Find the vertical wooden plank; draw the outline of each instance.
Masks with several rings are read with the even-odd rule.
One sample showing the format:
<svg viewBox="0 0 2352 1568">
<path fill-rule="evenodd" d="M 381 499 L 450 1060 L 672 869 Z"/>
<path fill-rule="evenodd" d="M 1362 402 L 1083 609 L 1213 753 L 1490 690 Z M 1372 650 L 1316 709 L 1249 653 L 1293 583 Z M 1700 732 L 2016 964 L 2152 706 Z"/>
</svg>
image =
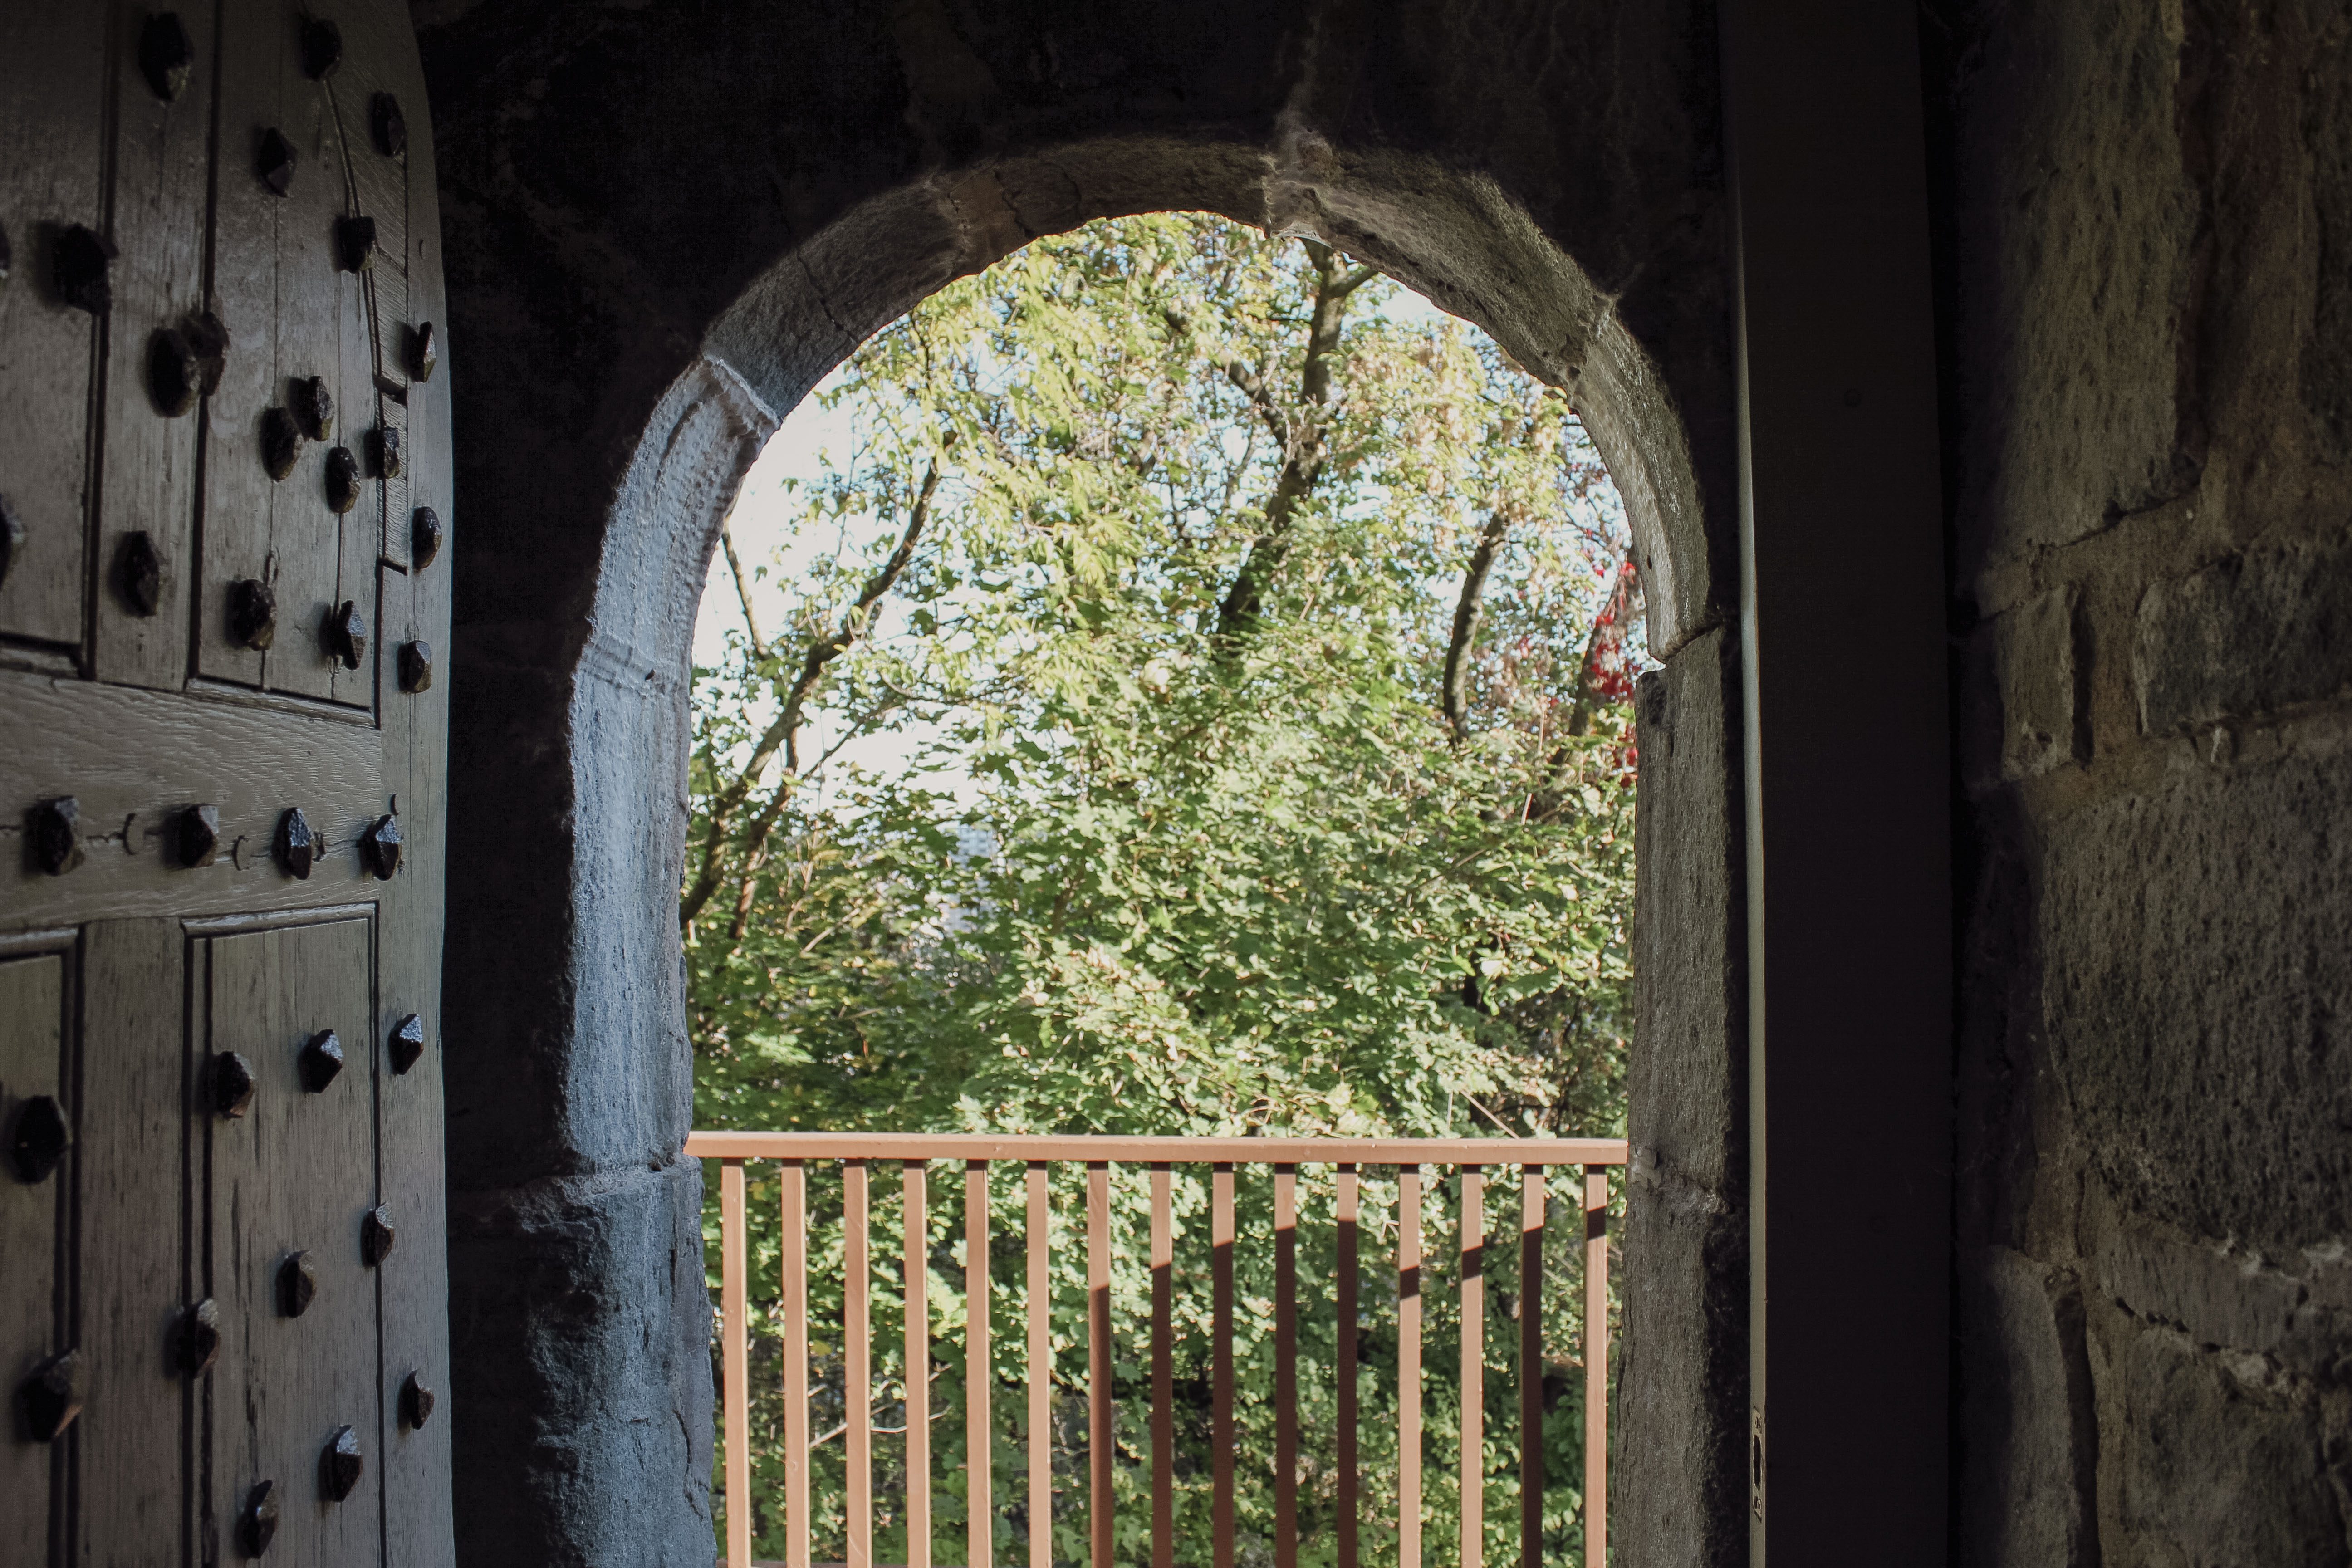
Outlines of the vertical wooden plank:
<svg viewBox="0 0 2352 1568">
<path fill-rule="evenodd" d="M 1214 1568 L 1234 1568 L 1235 1545 L 1234 1447 L 1235 1435 L 1234 1407 L 1234 1167 L 1229 1162 L 1213 1164 L 1211 1227 L 1213 1300 L 1212 1352 L 1212 1561 Z"/>
<path fill-rule="evenodd" d="M 79 1563 L 104 1566 L 153 1558 L 184 1533 L 183 1418 L 187 1384 L 166 1352 L 173 1324 L 190 1301 L 185 1134 L 191 1070 L 184 934 L 177 920 L 99 922 L 86 928 L 79 1129 L 78 1158 L 79 1344 L 84 1355 L 88 1405 L 78 1428 L 78 1463 L 84 1480 L 76 1553 Z"/>
<path fill-rule="evenodd" d="M 1537 1165 L 1522 1166 L 1519 1334 L 1521 1568 L 1542 1568 L 1542 1512 L 1545 1475 L 1543 1446 L 1542 1358 L 1543 1243 L 1547 1201 L 1544 1168 Z"/>
<path fill-rule="evenodd" d="M 1051 1467 L 1052 1347 L 1050 1334 L 1049 1214 L 1048 1171 L 1046 1162 L 1029 1162 L 1026 1168 L 1026 1307 L 1028 1331 L 1027 1371 L 1029 1568 L 1052 1568 L 1051 1525 L 1053 1490 Z"/>
<path fill-rule="evenodd" d="M 966 1375 L 968 1568 L 992 1568 L 993 1532 L 992 1446 L 990 1415 L 990 1310 L 988 1163 L 984 1161 L 969 1161 L 966 1176 L 966 1242 L 967 1360 Z"/>
<path fill-rule="evenodd" d="M 98 679 L 159 689 L 177 689 L 186 679 L 195 568 L 193 545 L 200 420 L 192 414 L 165 417 L 151 392 L 150 354 L 156 332 L 175 328 L 206 305 L 205 261 L 212 139 L 213 51 L 217 33 L 211 6 L 187 9 L 183 18 L 198 49 L 199 65 L 174 102 L 165 103 L 148 87 L 137 61 L 137 40 L 150 12 L 146 0 L 114 0 L 112 83 L 116 118 L 109 223 L 118 255 L 111 268 L 112 307 L 102 326 L 100 456 L 93 661 Z M 117 564 L 131 535 L 146 533 L 162 561 L 162 596 L 152 614 L 143 614 L 115 584 Z"/>
<path fill-rule="evenodd" d="M 344 300 L 358 295 L 352 275 L 338 270 L 333 243 L 335 220 L 346 215 L 341 137 L 326 88 L 301 76 L 298 41 L 300 17 L 289 0 L 257 0 L 273 16 L 280 42 L 278 127 L 297 151 L 298 169 L 289 194 L 277 210 L 276 284 L 277 341 L 270 401 L 287 406 L 294 385 L 315 376 L 324 381 L 336 406 L 335 429 L 324 442 L 305 438 L 292 472 L 272 487 L 270 547 L 278 602 L 278 638 L 267 661 L 266 679 L 270 689 L 324 698 L 334 695 L 334 663 L 322 644 L 319 628 L 339 600 L 343 521 L 328 505 L 325 473 L 330 452 L 339 447 L 358 452 L 355 421 L 364 423 L 366 388 L 344 384 Z M 260 463 L 258 421 L 246 457 L 216 459 Z"/>
<path fill-rule="evenodd" d="M 1604 1568 L 1607 1547 L 1608 1278 L 1608 1172 L 1606 1166 L 1586 1166 L 1584 1186 L 1585 1230 L 1585 1477 L 1584 1518 L 1587 1568 Z"/>
<path fill-rule="evenodd" d="M 362 1253 L 362 1219 L 380 1198 L 375 1165 L 373 1053 L 359 1047 L 369 1033 L 373 946 L 367 920 L 338 921 L 212 937 L 206 1011 L 211 1055 L 236 1052 L 250 1065 L 257 1087 L 243 1118 L 206 1120 L 211 1143 L 209 1289 L 220 1310 L 223 1346 L 213 1381 L 210 1521 L 219 1539 L 205 1548 L 231 1558 L 234 1523 L 257 1483 L 272 1482 L 281 1518 L 272 1558 L 313 1563 L 379 1561 L 383 1552 L 379 1484 L 363 1484 L 340 1503 L 321 1496 L 320 1457 L 333 1433 L 348 1425 L 361 1436 L 368 1476 L 379 1476 L 383 1451 L 368 1438 L 380 1428 L 376 1285 Z M 320 1093 L 305 1089 L 297 1063 L 307 1040 L 331 1027 L 346 1045 L 347 1065 Z M 315 1299 L 299 1317 L 281 1311 L 280 1270 L 293 1252 L 305 1252 L 316 1277 Z M 416 1266 L 415 1237 L 407 1235 L 377 1267 L 394 1271 Z"/>
<path fill-rule="evenodd" d="M 845 1419 L 846 1426 L 846 1568 L 873 1568 L 872 1536 L 873 1532 L 871 1425 L 870 1225 L 867 1163 L 861 1160 L 845 1162 Z"/>
<path fill-rule="evenodd" d="M 1172 1258 L 1171 1166 L 1164 1162 L 1152 1164 L 1150 1181 L 1150 1261 L 1152 1284 L 1152 1568 L 1174 1568 L 1173 1513 Z"/>
<path fill-rule="evenodd" d="M 1484 1252 L 1483 1171 L 1478 1166 L 1461 1166 L 1460 1229 L 1461 1262 L 1460 1312 L 1459 1551 L 1462 1568 L 1481 1568 L 1483 1553 L 1484 1426 Z"/>
<path fill-rule="evenodd" d="M 1422 1540 L 1422 1436 L 1421 1166 L 1405 1164 L 1399 1169 L 1400 1201 L 1398 1254 L 1399 1285 L 1399 1568 L 1420 1568 Z"/>
<path fill-rule="evenodd" d="M 746 1184 L 742 1161 L 730 1159 L 721 1163 L 722 1359 L 724 1382 L 723 1432 L 725 1449 L 726 1568 L 750 1568 L 751 1558 L 751 1510 L 750 1475 L 748 1316 L 746 1237 Z"/>
<path fill-rule="evenodd" d="M 786 1459 L 787 1568 L 810 1568 L 811 1533 L 810 1508 L 808 1300 L 805 1258 L 807 1224 L 804 1164 L 799 1161 L 781 1161 L 781 1302 L 783 1320 L 782 1373 Z"/>
<path fill-rule="evenodd" d="M 316 650 L 310 625 L 299 624 L 282 603 L 277 641 L 268 654 L 242 646 L 229 633 L 233 584 L 245 580 L 277 581 L 278 531 L 309 516 L 265 471 L 261 448 L 264 411 L 285 401 L 278 295 L 279 228 L 289 204 L 255 173 L 259 143 L 267 129 L 286 127 L 282 94 L 307 92 L 294 60 L 295 34 L 286 0 L 224 0 L 219 51 L 218 148 L 211 237 L 210 308 L 231 336 L 218 384 L 205 405 L 205 446 L 196 592 L 196 665 L 199 675 L 258 686 L 267 668 L 307 658 Z M 315 182 L 328 176 L 309 164 L 297 164 L 296 182 Z"/>
<path fill-rule="evenodd" d="M 1360 1355 L 1358 1342 L 1359 1300 L 1359 1172 L 1353 1164 L 1342 1163 L 1337 1169 L 1335 1200 L 1337 1243 L 1335 1308 L 1337 1336 L 1336 1381 L 1336 1496 L 1338 1568 L 1360 1568 L 1358 1442 Z"/>
<path fill-rule="evenodd" d="M 907 1500 L 908 1526 L 907 1568 L 929 1568 L 931 1560 L 930 1460 L 929 1424 L 930 1418 L 928 1284 L 928 1228 L 924 1162 L 912 1160 L 904 1162 L 902 1178 L 903 1210 L 904 1343 Z"/>
<path fill-rule="evenodd" d="M 1275 1308 L 1276 1370 L 1274 1396 L 1276 1404 L 1276 1517 L 1274 1551 L 1276 1568 L 1296 1568 L 1297 1538 L 1297 1352 L 1296 1165 L 1283 1164 L 1275 1167 L 1276 1303 Z"/>
<path fill-rule="evenodd" d="M 58 1265 L 59 1227 L 76 1163 L 69 1153 L 66 1163 L 37 1185 L 23 1184 L 11 1173 L 0 1176 L 0 1258 L 7 1260 L 9 1289 L 0 1292 L 0 1371 L 10 1392 L 42 1362 L 68 1347 Z M 26 1101 L 40 1095 L 58 1099 L 71 1119 L 72 1107 L 62 1088 L 65 958 L 52 953 L 0 962 L 0 1127 L 14 1127 Z M 50 1562 L 41 1544 L 50 1534 L 53 1478 L 63 1480 L 62 1448 L 21 1440 L 12 1430 L 0 1446 L 0 1519 L 10 1520 L 26 1561 Z"/>
<path fill-rule="evenodd" d="M 1091 1162 L 1087 1168 L 1087 1258 L 1089 1437 L 1091 1568 L 1113 1568 L 1113 1426 L 1109 1286 L 1108 1168 L 1106 1162 Z"/>
<path fill-rule="evenodd" d="M 103 231 L 101 126 L 108 71 L 108 9 L 103 5 L 19 4 L 0 6 L 0 145 L 13 150 L 0 163 L 0 223 L 13 255 L 14 280 L 0 291 L 0 487 L 26 531 L 25 548 L 0 585 L 0 633 L 78 648 L 82 641 L 89 388 L 99 329 L 93 316 L 58 301 L 44 276 L 57 235 L 68 225 Z"/>
<path fill-rule="evenodd" d="M 401 873 L 380 885 L 378 1047 L 395 1022 L 415 1013 L 426 1031 L 427 1053 L 404 1074 L 382 1074 L 381 1144 L 387 1187 L 415 1216 L 419 1253 L 406 1268 L 383 1278 L 383 1375 L 392 1402 L 413 1372 L 425 1385 L 448 1390 L 446 1200 L 439 994 L 445 889 L 446 712 L 449 687 L 446 557 L 441 571 L 418 580 L 386 566 L 377 640 L 389 662 L 399 641 L 425 639 L 436 650 L 436 679 L 423 694 L 397 694 L 388 681 L 381 710 L 385 810 L 397 806 L 406 840 Z M 386 1562 L 414 1568 L 455 1568 L 450 1441 L 454 1424 L 444 1412 L 417 1428 L 395 1418 L 385 1447 Z M 340 0 L 339 12 L 347 31 L 347 72 L 377 68 L 398 92 L 410 123 L 410 149 L 402 172 L 429 204 L 433 152 L 421 68 L 404 0 Z M 448 464 L 446 443 L 417 443 L 413 421 L 406 468 L 431 484 L 445 483 Z M 221 184 L 236 175 L 233 137 L 225 137 Z M 417 226 L 410 222 L 403 244 L 417 245 Z"/>
</svg>

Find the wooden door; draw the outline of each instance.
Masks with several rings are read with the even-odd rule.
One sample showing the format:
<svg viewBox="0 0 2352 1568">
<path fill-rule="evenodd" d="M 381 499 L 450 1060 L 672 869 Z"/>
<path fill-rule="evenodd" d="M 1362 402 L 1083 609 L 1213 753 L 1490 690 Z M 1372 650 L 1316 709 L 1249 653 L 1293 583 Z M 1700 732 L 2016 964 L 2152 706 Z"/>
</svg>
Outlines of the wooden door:
<svg viewBox="0 0 2352 1568">
<path fill-rule="evenodd" d="M 53 1564 L 447 1563 L 451 1558 L 439 1010 L 450 467 L 430 126 L 405 4 L 387 0 L 92 0 L 0 7 L 0 1367 L 12 1403 L 0 1453 L 0 1534 L 6 1561 Z"/>
</svg>

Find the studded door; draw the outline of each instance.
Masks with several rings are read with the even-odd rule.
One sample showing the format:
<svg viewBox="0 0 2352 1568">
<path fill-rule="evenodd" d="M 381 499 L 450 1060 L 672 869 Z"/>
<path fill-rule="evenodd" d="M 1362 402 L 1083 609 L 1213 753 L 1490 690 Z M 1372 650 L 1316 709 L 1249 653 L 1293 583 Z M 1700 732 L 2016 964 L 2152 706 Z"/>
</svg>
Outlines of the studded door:
<svg viewBox="0 0 2352 1568">
<path fill-rule="evenodd" d="M 404 0 L 0 0 L 0 1366 L 10 1405 L 0 1456 L 0 1561 L 53 1565 L 450 1563 L 439 994 L 449 471 L 436 223 L 426 107 Z"/>
</svg>

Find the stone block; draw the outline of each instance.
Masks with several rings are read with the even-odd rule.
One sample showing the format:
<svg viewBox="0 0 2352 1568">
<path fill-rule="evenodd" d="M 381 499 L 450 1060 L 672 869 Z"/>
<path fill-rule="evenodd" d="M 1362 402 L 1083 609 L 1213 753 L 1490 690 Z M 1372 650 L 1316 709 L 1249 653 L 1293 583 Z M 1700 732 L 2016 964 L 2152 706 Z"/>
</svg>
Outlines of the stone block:
<svg viewBox="0 0 2352 1568">
<path fill-rule="evenodd" d="M 1995 634 L 1995 665 L 2002 717 L 2000 771 L 2003 779 L 2011 781 L 2043 774 L 2062 765 L 2084 762 L 2088 755 L 2088 731 L 2083 697 L 2084 669 L 2078 653 L 2077 592 L 2068 586 L 2052 590 L 2000 616 Z"/>
<path fill-rule="evenodd" d="M 1962 1568 L 2085 1568 L 2096 1563 L 2095 1503 L 2096 1429 L 2080 1288 L 2072 1277 L 2005 1248 L 1992 1247 L 1963 1258 L 1958 1268 L 1960 1551 Z"/>
<path fill-rule="evenodd" d="M 2115 1560 L 2197 1568 L 2340 1568 L 2347 1559 L 2346 1532 L 2327 1460 L 2322 1419 L 2313 1401 L 2245 1381 L 2222 1355 L 2199 1351 L 2186 1336 L 2169 1329 L 2140 1327 L 2116 1317 L 2112 1331 L 2129 1337 L 2110 1360 L 2122 1370 L 2121 1429 L 2111 1434 L 2117 1476 L 2116 1504 L 2124 1541 L 2104 1542 Z"/>
<path fill-rule="evenodd" d="M 2352 896 L 2352 777 L 2338 758 L 2298 753 L 2270 763 L 2187 773 L 2152 794 L 2117 796 L 2067 815 L 2042 860 L 2034 929 L 2043 971 L 2039 1025 L 2090 1163 L 2124 1207 L 2195 1236 L 2231 1237 L 2274 1259 L 2341 1237 L 2352 1177 L 2352 944 L 2345 941 L 2342 914 Z"/>
<path fill-rule="evenodd" d="M 2254 718 L 2342 694 L 2352 686 L 2352 543 L 2340 540 L 2321 546 L 2270 550 L 2225 560 L 2183 579 L 2155 584 L 2140 601 L 2135 640 L 2134 672 L 2143 731 L 2158 734 L 2233 719 Z"/>
<path fill-rule="evenodd" d="M 1612 1539 L 1625 1568 L 1728 1568 L 1746 1561 L 1748 1235 L 1743 865 L 1737 781 L 1738 698 L 1735 643 L 1720 628 L 1696 638 L 1638 684 L 1637 721 L 1643 772 L 1637 811 L 1635 958 L 1639 1011 L 1628 1076 L 1630 1145 L 1622 1365 Z"/>
</svg>

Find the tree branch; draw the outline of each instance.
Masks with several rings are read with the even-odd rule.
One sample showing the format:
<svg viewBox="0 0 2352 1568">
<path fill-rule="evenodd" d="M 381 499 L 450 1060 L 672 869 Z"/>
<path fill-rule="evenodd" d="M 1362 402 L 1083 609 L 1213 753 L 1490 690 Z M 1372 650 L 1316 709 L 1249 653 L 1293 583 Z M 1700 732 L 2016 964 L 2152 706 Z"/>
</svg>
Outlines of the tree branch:
<svg viewBox="0 0 2352 1568">
<path fill-rule="evenodd" d="M 750 825 L 740 847 L 751 869 L 756 869 L 763 846 L 789 799 L 792 781 L 798 776 L 798 731 L 804 720 L 806 704 L 827 667 L 849 649 L 864 632 L 869 612 L 888 593 L 909 563 L 924 531 L 940 474 L 937 458 L 929 463 L 905 530 L 888 559 L 860 592 L 835 628 L 811 640 L 798 674 L 775 721 L 760 738 L 744 769 L 712 803 L 706 837 L 703 868 L 681 899 L 680 924 L 690 924 L 725 880 L 724 850 L 736 816 L 781 752 L 786 776 Z M 944 445 L 952 446 L 952 432 Z"/>
<path fill-rule="evenodd" d="M 722 526 L 720 542 L 736 586 L 754 658 L 763 662 L 769 654 L 758 629 L 747 575 L 732 540 L 730 517 Z"/>
<path fill-rule="evenodd" d="M 1442 691 L 1442 710 L 1457 742 L 1468 736 L 1468 672 L 1472 647 L 1482 614 L 1483 594 L 1494 563 L 1508 533 L 1509 520 L 1505 512 L 1497 509 L 1482 527 L 1467 565 L 1457 602 L 1444 664 Z"/>
<path fill-rule="evenodd" d="M 1262 611 L 1264 591 L 1286 553 L 1289 531 L 1297 510 L 1321 476 L 1327 457 L 1319 412 L 1329 403 L 1333 367 L 1338 356 L 1348 296 L 1375 273 L 1369 268 L 1347 272 L 1331 248 L 1309 240 L 1306 245 L 1318 279 L 1295 414 L 1275 422 L 1270 399 L 1228 369 L 1229 378 L 1257 404 L 1285 450 L 1284 464 L 1264 510 L 1264 526 L 1247 551 L 1219 608 L 1215 635 L 1225 645 L 1255 626 Z"/>
</svg>

